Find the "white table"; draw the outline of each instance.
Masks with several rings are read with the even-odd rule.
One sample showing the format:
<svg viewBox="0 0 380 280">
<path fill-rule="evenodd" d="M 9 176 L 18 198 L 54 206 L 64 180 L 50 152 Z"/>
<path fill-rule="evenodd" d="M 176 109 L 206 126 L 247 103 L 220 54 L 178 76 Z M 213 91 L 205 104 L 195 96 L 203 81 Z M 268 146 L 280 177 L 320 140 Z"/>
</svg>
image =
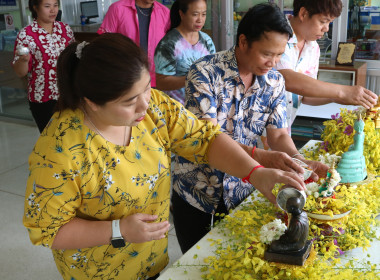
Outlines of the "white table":
<svg viewBox="0 0 380 280">
<path fill-rule="evenodd" d="M 206 257 L 214 255 L 215 246 L 210 246 L 212 242 L 207 239 L 214 239 L 212 240 L 220 239 L 224 240 L 226 238 L 223 234 L 219 233 L 217 228 L 214 228 L 193 247 L 187 252 L 177 261 L 163 273 L 159 276 L 158 280 L 190 280 L 201 279 L 202 271 L 201 273 L 201 268 L 207 264 L 203 261 Z M 373 264 L 380 266 L 380 240 L 375 240 L 371 243 L 371 247 L 365 251 L 359 247 L 349 251 L 346 251 L 344 255 L 340 257 L 343 265 L 351 259 L 355 259 L 369 261 Z M 377 236 L 380 236 L 380 227 L 376 228 Z M 235 209 L 239 210 L 240 206 Z M 196 254 L 197 258 L 193 258 Z M 379 219 L 380 215 L 376 218 Z"/>
<path fill-rule="evenodd" d="M 207 265 L 203 260 L 207 257 L 214 256 L 215 246 L 210 246 L 213 242 L 208 240 L 210 239 L 214 240 L 219 239 L 225 240 L 227 238 L 216 228 L 214 228 L 195 245 L 170 267 L 160 275 L 159 280 L 190 280 L 201 279 L 202 274 L 201 269 L 202 267 Z M 340 257 L 343 265 L 351 259 L 365 260 L 365 261 L 369 260 L 372 264 L 376 264 L 380 268 L 380 240 L 375 240 L 371 243 L 371 247 L 365 251 L 359 247 L 346 252 L 343 256 Z M 313 147 L 317 143 L 321 141 L 310 140 L 301 150 Z M 235 210 L 239 210 L 244 203 L 249 203 L 251 197 L 249 197 Z M 377 236 L 380 237 L 380 226 L 376 228 Z M 376 219 L 380 219 L 379 215 Z"/>
</svg>

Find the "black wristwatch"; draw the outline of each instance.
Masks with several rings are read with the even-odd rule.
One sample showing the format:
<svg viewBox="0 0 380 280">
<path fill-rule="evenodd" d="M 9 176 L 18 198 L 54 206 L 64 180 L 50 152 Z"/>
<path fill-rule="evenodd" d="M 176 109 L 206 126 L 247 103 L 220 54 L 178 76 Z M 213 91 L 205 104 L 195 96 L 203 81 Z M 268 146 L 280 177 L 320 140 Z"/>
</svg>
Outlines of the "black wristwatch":
<svg viewBox="0 0 380 280">
<path fill-rule="evenodd" d="M 120 248 L 125 246 L 125 241 L 120 231 L 120 220 L 113 220 L 112 223 L 112 232 L 111 245 L 115 248 Z"/>
</svg>

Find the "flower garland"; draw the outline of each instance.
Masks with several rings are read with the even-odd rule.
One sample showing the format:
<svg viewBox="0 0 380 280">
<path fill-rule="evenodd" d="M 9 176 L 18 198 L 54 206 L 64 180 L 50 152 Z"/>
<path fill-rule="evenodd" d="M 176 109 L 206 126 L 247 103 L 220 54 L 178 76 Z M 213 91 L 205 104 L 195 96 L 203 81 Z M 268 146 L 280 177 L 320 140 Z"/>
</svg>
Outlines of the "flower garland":
<svg viewBox="0 0 380 280">
<path fill-rule="evenodd" d="M 318 196 L 312 195 L 307 198 L 304 209 L 307 212 L 311 213 L 329 215 L 331 218 L 334 215 L 341 214 L 351 210 L 355 208 L 360 201 L 360 199 L 357 199 L 358 191 L 353 187 L 349 187 L 349 188 L 345 185 L 338 185 L 335 189 L 335 197 L 323 197 L 321 198 L 318 192 Z"/>
<path fill-rule="evenodd" d="M 216 227 L 225 236 L 224 241 L 220 239 L 209 239 L 211 247 L 215 248 L 213 255 L 204 259 L 205 264 L 201 270 L 203 279 L 243 279 L 247 280 L 254 279 L 329 279 L 380 279 L 380 268 L 368 261 L 349 260 L 346 264 L 342 265 L 338 256 L 349 250 L 359 247 L 368 248 L 372 240 L 378 238 L 374 229 L 380 223 L 375 219 L 380 209 L 380 178 L 368 180 L 360 184 L 343 184 L 336 186 L 339 178 L 332 173 L 333 180 L 324 185 L 328 191 L 334 191 L 334 196 L 325 197 L 320 190 L 320 186 L 323 182 L 310 186 L 311 195 L 307 198 L 304 210 L 308 212 L 332 216 L 350 211 L 349 215 L 339 219 L 326 221 L 309 218 L 309 237 L 313 242 L 313 248 L 304 266 L 295 266 L 268 262 L 264 260 L 264 255 L 268 241 L 263 236 L 270 228 L 277 229 L 282 221 L 286 221 L 286 216 L 271 204 L 257 192 L 252 193 L 252 202 L 243 205 L 231 215 L 226 216 Z M 341 108 L 341 114 L 333 116 L 333 119 L 324 123 L 326 127 L 322 136 L 324 141 L 315 148 L 308 149 L 302 153 L 309 159 L 320 160 L 331 166 L 339 160 L 339 156 L 353 143 L 354 132 L 353 127 L 357 114 Z M 364 153 L 366 160 L 367 170 L 373 174 L 380 174 L 380 129 L 376 130 L 372 120 L 366 118 L 364 130 L 366 134 L 364 145 Z M 319 194 L 317 197 L 312 191 L 313 186 Z M 274 193 L 278 192 L 280 186 L 276 186 Z M 275 233 L 269 238 L 275 238 Z"/>
<path fill-rule="evenodd" d="M 267 224 L 262 226 L 260 230 L 260 241 L 265 244 L 270 244 L 272 241 L 280 239 L 280 238 L 285 232 L 287 228 L 287 226 L 279 219 L 275 219 L 275 220 Z"/>
<path fill-rule="evenodd" d="M 322 179 L 318 182 L 320 183 L 314 182 L 307 184 L 306 185 L 306 192 L 308 195 L 312 195 L 316 198 L 321 197 L 329 197 L 333 195 L 335 188 L 339 183 L 341 180 L 340 174 L 334 169 L 330 170 L 327 175 L 327 179 Z"/>
<path fill-rule="evenodd" d="M 202 269 L 203 273 L 202 279 L 321 279 L 322 274 L 327 279 L 357 279 L 365 277 L 365 279 L 380 279 L 380 269 L 369 262 L 362 263 L 350 261 L 345 266 L 339 266 L 340 259 L 335 257 L 346 251 L 358 247 L 368 248 L 371 240 L 377 237 L 373 229 L 376 224 L 375 216 L 380 208 L 380 191 L 378 187 L 380 183 L 380 178 L 358 189 L 356 194 L 346 199 L 351 202 L 352 211 L 348 217 L 332 221 L 321 221 L 310 219 L 309 236 L 313 237 L 318 236 L 313 240 L 314 250 L 313 254 L 309 257 L 310 261 L 303 266 L 281 265 L 265 261 L 263 257 L 267 246 L 260 239 L 260 233 L 257 229 L 273 221 L 275 216 L 284 218 L 274 206 L 263 205 L 262 201 L 256 200 L 242 206 L 242 210 L 234 211 L 233 216 L 229 215 L 219 223 L 218 229 L 227 236 L 227 241 L 209 239 L 216 247 L 215 256 L 210 256 L 205 259 L 206 266 Z"/>
<path fill-rule="evenodd" d="M 272 223 L 279 225 L 278 221 L 274 222 L 275 218 L 286 221 L 286 215 L 270 204 L 260 194 L 250 203 L 243 205 L 241 209 L 225 217 L 217 227 L 227 237 L 226 241 L 209 239 L 216 247 L 214 256 L 209 256 L 203 261 L 207 264 L 202 268 L 204 279 L 321 279 L 321 275 L 326 279 L 380 279 L 380 269 L 369 261 L 350 260 L 345 265 L 341 265 L 338 256 L 349 250 L 359 247 L 368 248 L 371 241 L 377 237 L 374 228 L 379 223 L 375 218 L 380 209 L 380 178 L 369 180 L 360 185 L 348 184 L 337 185 L 339 179 L 333 170 L 329 181 L 310 184 L 310 191 L 312 195 L 308 196 L 304 209 L 308 212 L 332 216 L 350 211 L 349 215 L 336 220 L 322 221 L 310 218 L 309 236 L 313 241 L 313 249 L 304 267 L 272 263 L 264 261 L 264 253 L 267 247 L 267 241 L 262 236 L 262 231 L 256 230 Z M 325 122 L 326 128 L 322 136 L 324 141 L 315 148 L 304 151 L 305 158 L 320 160 L 331 166 L 339 160 L 342 153 L 346 151 L 353 142 L 353 125 L 357 115 L 352 112 L 342 108 L 341 115 L 335 115 L 333 120 Z M 365 120 L 365 134 L 364 151 L 368 171 L 374 174 L 378 174 L 380 170 L 380 130 L 376 130 L 372 120 Z M 319 192 L 323 182 L 326 193 Z M 280 186 L 276 186 L 274 193 L 278 192 Z M 330 196 L 329 192 L 334 192 L 334 196 Z"/>
<path fill-rule="evenodd" d="M 352 111 L 342 107 L 340 114 L 333 115 L 331 120 L 326 121 L 323 123 L 325 127 L 321 137 L 322 137 L 323 142 L 319 143 L 315 148 L 308 149 L 303 152 L 307 158 L 314 160 L 318 160 L 320 155 L 328 153 L 332 155 L 340 156 L 347 151 L 350 145 L 354 142 L 353 137 L 355 133 L 353 129 L 354 123 L 357 118 L 358 111 Z M 380 129 L 376 129 L 374 121 L 367 117 L 364 121 L 365 125 L 364 130 L 365 134 L 364 145 L 364 154 L 366 161 L 367 171 L 374 174 L 378 174 L 380 171 L 380 144 Z"/>
</svg>

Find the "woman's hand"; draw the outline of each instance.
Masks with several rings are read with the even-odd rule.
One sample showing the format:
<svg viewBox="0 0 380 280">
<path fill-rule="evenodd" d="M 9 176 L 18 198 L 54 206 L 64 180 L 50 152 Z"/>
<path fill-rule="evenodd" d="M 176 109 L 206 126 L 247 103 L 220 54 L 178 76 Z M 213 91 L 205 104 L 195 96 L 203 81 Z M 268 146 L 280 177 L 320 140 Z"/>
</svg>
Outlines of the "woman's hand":
<svg viewBox="0 0 380 280">
<path fill-rule="evenodd" d="M 306 163 L 309 167 L 313 169 L 314 172 L 312 173 L 311 178 L 314 181 L 318 181 L 319 178 L 326 178 L 328 169 L 329 169 L 329 166 L 320 162 L 316 161 L 307 160 L 303 159 L 302 161 Z"/>
<path fill-rule="evenodd" d="M 31 57 L 32 56 L 28 53 L 29 54 L 21 55 L 19 56 L 19 60 L 25 63 L 28 63 Z"/>
<path fill-rule="evenodd" d="M 268 168 L 272 168 L 279 169 L 290 172 L 295 172 L 299 174 L 303 174 L 304 171 L 302 167 L 292 160 L 292 158 L 287 154 L 283 152 L 275 151 L 269 151 L 257 148 L 254 153 L 254 159 L 262 165 Z"/>
<path fill-rule="evenodd" d="M 28 65 L 30 58 L 31 60 L 31 55 L 29 54 L 25 54 L 27 55 L 23 55 L 19 56 L 19 59 L 13 64 L 13 68 L 15 72 L 18 77 L 23 77 L 27 75 L 28 73 Z"/>
<path fill-rule="evenodd" d="M 156 215 L 151 215 L 140 213 L 136 213 L 120 220 L 120 230 L 126 242 L 133 243 L 141 243 L 164 238 L 170 227 L 169 221 L 167 221 L 156 223 L 153 222 L 158 218 Z"/>
<path fill-rule="evenodd" d="M 319 180 L 319 178 L 324 178 L 327 176 L 327 172 L 329 168 L 329 166 L 318 161 L 306 160 L 301 154 L 297 154 L 296 159 L 300 160 L 309 166 L 313 171 L 310 177 L 315 182 Z"/>
<path fill-rule="evenodd" d="M 295 188 L 301 191 L 305 191 L 305 186 L 303 181 L 303 177 L 293 172 L 288 172 L 277 169 L 267 168 L 258 168 L 251 173 L 250 180 L 251 184 L 265 196 L 269 199 L 269 201 L 276 205 L 276 197 L 272 194 L 272 190 L 276 183 L 282 183 L 293 186 Z"/>
</svg>

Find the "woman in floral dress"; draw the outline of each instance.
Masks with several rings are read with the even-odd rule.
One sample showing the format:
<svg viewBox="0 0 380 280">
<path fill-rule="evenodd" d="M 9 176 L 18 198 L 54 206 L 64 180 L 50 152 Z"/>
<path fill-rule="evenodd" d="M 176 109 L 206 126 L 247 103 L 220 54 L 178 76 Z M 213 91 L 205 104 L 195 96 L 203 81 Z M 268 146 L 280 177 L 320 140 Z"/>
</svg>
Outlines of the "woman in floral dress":
<svg viewBox="0 0 380 280">
<path fill-rule="evenodd" d="M 58 84 L 61 95 L 58 104 L 58 109 L 38 140 L 29 159 L 30 174 L 27 184 L 24 217 L 23 221 L 28 230 L 32 243 L 51 248 L 58 268 L 64 279 L 154 279 L 168 263 L 168 244 L 167 233 L 169 229 L 170 176 L 171 153 L 175 153 L 195 162 L 206 163 L 239 177 L 246 176 L 271 202 L 275 199 L 271 192 L 273 185 L 277 182 L 288 183 L 302 190 L 305 185 L 297 174 L 269 168 L 262 168 L 236 143 L 210 122 L 200 121 L 179 103 L 161 92 L 150 87 L 149 65 L 145 54 L 132 40 L 120 34 L 103 34 L 87 45 L 74 43 L 68 46 L 61 55 L 58 62 Z"/>
<path fill-rule="evenodd" d="M 14 70 L 19 77 L 27 76 L 28 80 L 28 95 L 30 110 L 40 132 L 42 132 L 52 115 L 59 95 L 57 86 L 56 65 L 58 57 L 68 44 L 74 41 L 73 30 L 66 24 L 55 20 L 58 13 L 58 0 L 29 0 L 29 10 L 32 12 L 33 22 L 21 30 L 17 37 L 15 47 L 15 53 L 13 63 Z M 31 53 L 18 56 L 17 49 L 21 47 L 27 47 Z"/>
</svg>

